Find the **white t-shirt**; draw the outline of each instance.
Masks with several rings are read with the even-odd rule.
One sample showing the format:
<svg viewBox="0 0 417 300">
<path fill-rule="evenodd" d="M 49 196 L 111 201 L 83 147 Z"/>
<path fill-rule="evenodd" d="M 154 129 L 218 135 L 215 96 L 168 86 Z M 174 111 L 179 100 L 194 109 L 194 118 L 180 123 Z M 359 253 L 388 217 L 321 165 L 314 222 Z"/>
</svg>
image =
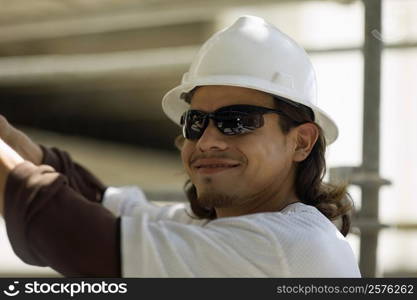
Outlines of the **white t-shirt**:
<svg viewBox="0 0 417 300">
<path fill-rule="evenodd" d="M 314 207 L 298 202 L 289 205 L 279 212 L 259 213 L 235 217 L 226 217 L 209 221 L 193 219 L 189 204 L 183 203 L 164 206 L 158 206 L 148 201 L 142 191 L 136 187 L 125 187 L 117 188 L 111 187 L 106 190 L 102 204 L 116 216 L 121 216 L 121 243 L 122 277 L 357 277 L 361 276 L 354 254 L 349 244 L 333 223 L 329 220 Z"/>
</svg>

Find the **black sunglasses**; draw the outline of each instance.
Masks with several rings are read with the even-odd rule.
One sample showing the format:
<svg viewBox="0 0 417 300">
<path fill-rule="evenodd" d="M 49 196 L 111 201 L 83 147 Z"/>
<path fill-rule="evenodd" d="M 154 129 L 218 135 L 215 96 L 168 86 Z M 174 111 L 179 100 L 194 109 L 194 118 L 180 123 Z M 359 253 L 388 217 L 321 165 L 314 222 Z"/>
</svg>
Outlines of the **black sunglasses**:
<svg viewBox="0 0 417 300">
<path fill-rule="evenodd" d="M 220 132 L 226 135 L 237 135 L 247 133 L 263 126 L 264 122 L 263 114 L 270 113 L 275 113 L 285 115 L 281 110 L 249 105 L 232 105 L 228 106 L 222 107 L 213 112 L 209 113 L 203 111 L 190 109 L 181 116 L 181 123 L 183 131 L 183 135 L 186 139 L 193 140 L 198 140 L 203 134 L 209 123 L 211 118 Z"/>
</svg>

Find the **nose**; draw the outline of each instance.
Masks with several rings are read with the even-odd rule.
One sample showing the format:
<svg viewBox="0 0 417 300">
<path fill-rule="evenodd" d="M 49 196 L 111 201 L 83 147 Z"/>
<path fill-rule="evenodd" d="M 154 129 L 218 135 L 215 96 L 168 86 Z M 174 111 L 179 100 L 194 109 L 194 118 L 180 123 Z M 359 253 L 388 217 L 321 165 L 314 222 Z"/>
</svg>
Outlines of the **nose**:
<svg viewBox="0 0 417 300">
<path fill-rule="evenodd" d="M 210 119 L 207 127 L 200 138 L 198 140 L 196 145 L 197 149 L 198 149 L 202 152 L 213 150 L 222 151 L 227 149 L 228 145 L 226 141 L 227 137 L 227 136 L 223 135 L 216 127 L 214 124 L 213 120 Z"/>
</svg>

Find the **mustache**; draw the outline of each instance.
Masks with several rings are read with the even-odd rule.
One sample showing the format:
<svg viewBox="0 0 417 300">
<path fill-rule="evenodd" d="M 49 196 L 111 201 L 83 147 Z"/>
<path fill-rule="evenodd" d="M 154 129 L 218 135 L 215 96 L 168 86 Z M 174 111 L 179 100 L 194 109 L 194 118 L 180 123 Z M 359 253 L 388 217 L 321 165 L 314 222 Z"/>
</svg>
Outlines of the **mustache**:
<svg viewBox="0 0 417 300">
<path fill-rule="evenodd" d="M 210 153 L 198 153 L 191 156 L 189 163 L 191 166 L 196 160 L 201 159 L 225 159 L 234 160 L 242 163 L 246 163 L 246 159 L 242 157 L 238 157 L 229 153 L 219 153 L 214 152 Z"/>
</svg>

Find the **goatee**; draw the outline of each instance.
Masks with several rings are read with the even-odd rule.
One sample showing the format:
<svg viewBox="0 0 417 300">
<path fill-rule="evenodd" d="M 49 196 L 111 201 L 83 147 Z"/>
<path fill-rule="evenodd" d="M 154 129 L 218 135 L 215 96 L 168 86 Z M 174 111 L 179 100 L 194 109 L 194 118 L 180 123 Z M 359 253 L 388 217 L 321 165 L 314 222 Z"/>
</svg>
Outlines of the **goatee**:
<svg viewBox="0 0 417 300">
<path fill-rule="evenodd" d="M 236 196 L 231 195 L 223 193 L 215 192 L 204 192 L 203 194 L 198 196 L 197 199 L 198 203 L 203 207 L 207 208 L 208 209 L 216 208 L 221 208 L 230 207 L 237 203 L 238 203 Z"/>
</svg>

